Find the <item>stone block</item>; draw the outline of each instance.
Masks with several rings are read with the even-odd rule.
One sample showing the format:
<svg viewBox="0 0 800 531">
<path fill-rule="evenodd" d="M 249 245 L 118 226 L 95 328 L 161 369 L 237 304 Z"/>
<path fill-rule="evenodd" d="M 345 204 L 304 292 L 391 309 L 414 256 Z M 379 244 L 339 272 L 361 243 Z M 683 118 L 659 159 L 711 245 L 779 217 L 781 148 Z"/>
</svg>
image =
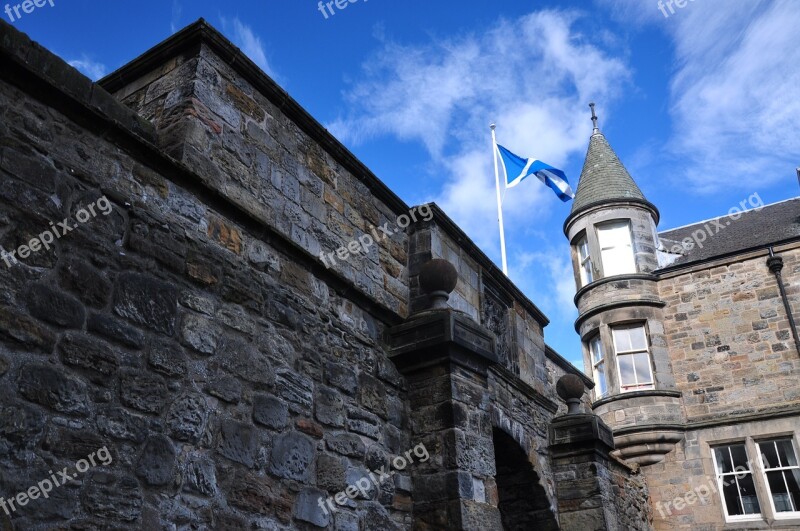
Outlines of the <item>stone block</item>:
<svg viewBox="0 0 800 531">
<path fill-rule="evenodd" d="M 30 287 L 26 297 L 28 308 L 32 316 L 45 322 L 67 328 L 81 328 L 85 319 L 85 309 L 79 301 L 71 296 L 52 289 L 47 286 L 38 284 Z"/>
<path fill-rule="evenodd" d="M 139 519 L 142 511 L 143 501 L 143 495 L 138 483 L 135 478 L 128 476 L 119 476 L 104 472 L 97 471 L 92 473 L 85 486 L 81 500 L 85 510 L 93 516 L 111 522 L 133 523 Z"/>
<path fill-rule="evenodd" d="M 327 432 L 325 436 L 326 445 L 329 450 L 351 457 L 362 459 L 365 455 L 366 447 L 361 437 L 353 433 L 339 432 Z"/>
<path fill-rule="evenodd" d="M 322 511 L 319 505 L 319 498 L 325 499 L 328 495 L 324 491 L 312 488 L 308 488 L 301 491 L 298 495 L 294 505 L 294 515 L 297 520 L 309 523 L 317 527 L 324 528 L 328 526 L 330 522 L 330 513 Z"/>
<path fill-rule="evenodd" d="M 162 435 L 153 435 L 147 441 L 136 465 L 136 475 L 140 477 L 145 484 L 152 486 L 162 486 L 169 485 L 175 481 L 176 477 L 176 451 L 170 439 Z"/>
<path fill-rule="evenodd" d="M 129 370 L 122 375 L 120 381 L 120 398 L 123 405 L 147 413 L 160 413 L 164 406 L 168 394 L 166 385 L 163 379 L 159 376 L 141 372 Z"/>
<path fill-rule="evenodd" d="M 115 313 L 138 324 L 170 336 L 174 333 L 177 308 L 177 292 L 176 287 L 147 276 L 131 273 L 123 273 L 118 277 L 115 288 L 113 305 Z"/>
<path fill-rule="evenodd" d="M 150 345 L 148 351 L 148 364 L 154 371 L 168 377 L 181 377 L 186 375 L 187 371 L 187 365 L 186 356 L 181 347 L 177 344 L 166 341 L 154 340 Z"/>
<path fill-rule="evenodd" d="M 96 420 L 98 431 L 103 435 L 113 439 L 124 440 L 140 443 L 145 440 L 147 432 L 147 420 L 140 416 L 132 414 L 123 408 L 115 407 L 109 407 L 99 411 Z"/>
<path fill-rule="evenodd" d="M 281 430 L 286 426 L 288 415 L 288 408 L 287 404 L 274 396 L 260 395 L 255 395 L 253 399 L 253 421 L 272 429 Z"/>
<path fill-rule="evenodd" d="M 87 331 L 94 332 L 109 340 L 113 341 L 127 347 L 139 350 L 144 346 L 145 338 L 144 334 L 140 331 L 126 324 L 119 320 L 109 316 L 92 312 L 87 321 Z"/>
<path fill-rule="evenodd" d="M 230 420 L 223 420 L 220 422 L 219 441 L 217 451 L 225 457 L 231 460 L 242 464 L 250 468 L 254 468 L 258 455 L 260 444 L 258 431 L 250 425 Z"/>
<path fill-rule="evenodd" d="M 89 413 L 89 402 L 86 385 L 78 379 L 67 375 L 54 366 L 34 364 L 28 364 L 21 369 L 18 386 L 20 393 L 24 398 L 64 414 L 82 416 Z"/>
<path fill-rule="evenodd" d="M 221 374 L 209 383 L 206 387 L 207 392 L 211 395 L 231 404 L 237 404 L 241 400 L 243 389 L 241 382 L 232 376 Z"/>
<path fill-rule="evenodd" d="M 93 382 L 108 385 L 117 372 L 119 363 L 116 350 L 106 343 L 83 333 L 67 333 L 57 347 L 64 364 L 81 369 Z"/>
<path fill-rule="evenodd" d="M 202 395 L 196 394 L 190 394 L 179 398 L 173 402 L 169 409 L 166 419 L 166 423 L 168 428 L 170 437 L 177 441 L 182 441 L 196 444 L 200 441 L 205 429 L 209 411 L 208 405 Z"/>
<path fill-rule="evenodd" d="M 313 441 L 305 435 L 294 432 L 290 432 L 282 434 L 275 438 L 269 465 L 270 472 L 282 478 L 303 481 L 307 480 L 315 455 L 315 446 Z"/>
</svg>

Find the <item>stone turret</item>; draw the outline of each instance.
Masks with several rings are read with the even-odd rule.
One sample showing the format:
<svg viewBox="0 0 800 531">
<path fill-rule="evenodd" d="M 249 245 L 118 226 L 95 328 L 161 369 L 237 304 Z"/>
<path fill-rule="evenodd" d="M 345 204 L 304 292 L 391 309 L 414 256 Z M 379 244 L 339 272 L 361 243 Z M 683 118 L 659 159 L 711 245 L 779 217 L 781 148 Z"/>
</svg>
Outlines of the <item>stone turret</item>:
<svg viewBox="0 0 800 531">
<path fill-rule="evenodd" d="M 575 326 L 582 340 L 585 366 L 595 381 L 593 410 L 613 429 L 618 454 L 623 458 L 644 465 L 660 461 L 682 437 L 678 427 L 684 423 L 679 393 L 676 388 L 665 342 L 662 309 L 666 305 L 659 297 L 656 278 L 652 273 L 658 266 L 656 226 L 659 220 L 659 210 L 647 200 L 598 127 L 593 103 L 591 104 L 594 127 L 571 212 L 564 224 L 564 231 L 572 246 L 572 261 L 578 290 L 574 300 L 580 313 Z"/>
</svg>

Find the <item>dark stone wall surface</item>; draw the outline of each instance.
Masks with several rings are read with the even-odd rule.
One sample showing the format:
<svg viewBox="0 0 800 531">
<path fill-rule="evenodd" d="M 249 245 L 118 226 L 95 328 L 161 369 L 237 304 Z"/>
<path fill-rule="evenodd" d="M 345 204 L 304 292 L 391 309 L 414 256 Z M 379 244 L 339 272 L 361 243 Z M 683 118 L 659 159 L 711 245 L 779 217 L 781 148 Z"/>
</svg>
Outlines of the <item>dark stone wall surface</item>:
<svg viewBox="0 0 800 531">
<path fill-rule="evenodd" d="M 66 485 L 11 512 L 16 528 L 112 528 L 299 529 L 317 525 L 340 529 L 410 528 L 410 476 L 400 472 L 364 499 L 328 517 L 317 505 L 318 497 L 335 494 L 355 478 L 411 448 L 403 382 L 379 342 L 386 323 L 330 286 L 336 283 L 323 267 L 307 267 L 290 246 L 275 247 L 216 197 L 180 186 L 150 166 L 150 162 L 3 80 L 0 84 L 0 243 L 9 252 L 67 217 L 77 228 L 16 264 L 0 264 L 0 493 L 8 500 L 67 466 L 73 475 L 76 463 L 105 446 L 112 460 L 97 464 Z M 77 224 L 76 212 L 105 196 L 112 210 Z"/>
</svg>

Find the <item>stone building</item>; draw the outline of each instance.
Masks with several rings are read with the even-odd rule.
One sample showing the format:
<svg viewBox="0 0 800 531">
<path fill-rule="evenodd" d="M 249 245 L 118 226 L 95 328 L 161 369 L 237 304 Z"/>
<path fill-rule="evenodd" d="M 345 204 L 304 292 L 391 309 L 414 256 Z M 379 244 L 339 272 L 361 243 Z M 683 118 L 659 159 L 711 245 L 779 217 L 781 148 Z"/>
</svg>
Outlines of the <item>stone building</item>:
<svg viewBox="0 0 800 531">
<path fill-rule="evenodd" d="M 600 131 L 596 121 L 571 213 L 563 227 L 571 244 L 579 314 L 575 327 L 582 340 L 586 371 L 597 384 L 592 391 L 592 409 L 613 431 L 616 457 L 640 465 L 647 482 L 656 529 L 800 529 L 800 344 L 794 319 L 800 309 L 800 198 L 765 206 L 758 193 L 746 196 L 721 217 L 658 233 L 659 210 L 646 199 Z"/>
<path fill-rule="evenodd" d="M 764 392 L 762 403 L 797 392 L 785 383 L 795 367 L 780 308 L 772 303 L 776 284 L 760 274 L 761 258 L 753 258 L 752 296 L 742 301 L 762 328 L 740 333 L 745 344 L 755 332 L 755 347 L 744 351 L 720 329 L 704 336 L 700 351 L 729 345 L 722 355 L 732 367 L 717 375 L 706 365 L 688 368 L 697 378 L 680 382 L 678 360 L 657 359 L 658 391 L 648 392 L 652 407 L 621 401 L 594 404 L 606 421 L 587 411 L 592 381 L 545 345 L 547 319 L 435 204 L 409 207 L 231 43 L 201 19 L 96 84 L 4 22 L 0 22 L 0 525 L 5 529 L 299 529 L 374 530 L 401 529 L 650 529 L 653 516 L 640 467 L 612 454 L 614 440 L 607 424 L 617 427 L 623 457 L 630 457 L 628 439 L 653 454 L 669 454 L 652 427 L 632 432 L 625 419 L 646 420 L 656 408 L 662 425 L 686 386 L 684 403 L 718 419 L 742 414 L 723 407 L 725 394 L 738 392 L 715 379 L 743 368 L 754 355 L 775 372 L 746 374 L 742 394 Z M 674 268 L 657 283 L 644 270 L 656 270 L 653 241 L 646 249 L 648 205 L 643 200 L 622 206 L 635 223 L 642 273 L 611 284 L 595 283 L 591 297 L 625 282 L 649 286 L 648 298 L 676 299 L 673 313 L 659 302 L 626 310 L 665 324 L 651 332 L 691 353 L 700 338 L 677 329 L 686 317 L 707 319 L 708 311 L 693 313 L 691 293 L 671 288 L 684 270 Z M 681 468 L 684 455 L 702 457 L 705 427 L 686 432 L 687 421 L 677 417 L 661 428 L 671 445 L 685 439 L 679 458 L 649 467 Z M 721 265 L 705 272 L 691 273 L 698 299 L 708 283 L 732 282 Z M 779 248 L 794 275 L 797 258 Z M 653 482 L 659 500 L 672 492 Z"/>
</svg>

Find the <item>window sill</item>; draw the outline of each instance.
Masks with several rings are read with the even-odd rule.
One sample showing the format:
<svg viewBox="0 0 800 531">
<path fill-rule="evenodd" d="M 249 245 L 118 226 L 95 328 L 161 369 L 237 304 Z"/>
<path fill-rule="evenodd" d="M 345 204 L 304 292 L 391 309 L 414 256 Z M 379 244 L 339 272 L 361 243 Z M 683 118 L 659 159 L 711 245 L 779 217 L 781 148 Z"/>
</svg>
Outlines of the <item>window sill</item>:
<svg viewBox="0 0 800 531">
<path fill-rule="evenodd" d="M 722 529 L 731 531 L 738 530 L 777 529 L 791 529 L 796 530 L 800 528 L 800 518 L 791 518 L 787 519 L 780 519 L 772 520 L 772 524 L 765 520 L 754 520 L 727 521 Z"/>
</svg>

